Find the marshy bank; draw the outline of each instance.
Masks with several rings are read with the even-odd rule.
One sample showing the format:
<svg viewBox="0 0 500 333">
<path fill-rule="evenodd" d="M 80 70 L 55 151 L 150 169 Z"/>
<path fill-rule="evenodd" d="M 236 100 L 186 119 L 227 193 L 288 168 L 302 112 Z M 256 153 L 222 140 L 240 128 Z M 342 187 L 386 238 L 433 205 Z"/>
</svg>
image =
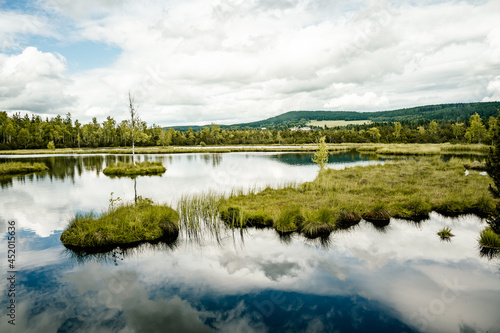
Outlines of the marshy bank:
<svg viewBox="0 0 500 333">
<path fill-rule="evenodd" d="M 490 145 L 481 144 L 452 144 L 448 143 L 434 144 L 398 144 L 376 143 L 327 143 L 329 152 L 335 152 L 356 151 L 362 153 L 367 153 L 383 155 L 483 155 L 488 154 Z M 252 145 L 197 146 L 176 146 L 154 147 L 136 147 L 135 152 L 142 154 L 167 154 L 190 153 L 220 153 L 243 152 L 313 152 L 317 151 L 317 144 L 302 144 L 300 145 Z M 46 149 L 30 149 L 8 150 L 0 150 L 0 155 L 19 155 L 48 154 L 52 155 L 56 154 L 132 154 L 133 150 L 128 147 L 109 147 L 107 148 L 58 148 L 54 150 Z"/>
<path fill-rule="evenodd" d="M 430 212 L 435 211 L 446 216 L 453 216 L 472 213 L 486 218 L 495 212 L 496 201 L 488 191 L 489 177 L 482 175 L 477 171 L 471 170 L 467 176 L 464 172 L 463 159 L 453 158 L 446 162 L 437 157 L 431 158 L 401 160 L 383 164 L 349 168 L 342 170 L 322 170 L 314 181 L 278 189 L 267 189 L 259 193 L 232 196 L 220 201 L 219 209 L 221 218 L 232 226 L 241 227 L 258 225 L 273 227 L 280 233 L 300 232 L 309 237 L 321 236 L 341 227 L 354 224 L 362 218 L 380 226 L 387 225 L 391 217 L 418 221 L 428 218 Z"/>
</svg>

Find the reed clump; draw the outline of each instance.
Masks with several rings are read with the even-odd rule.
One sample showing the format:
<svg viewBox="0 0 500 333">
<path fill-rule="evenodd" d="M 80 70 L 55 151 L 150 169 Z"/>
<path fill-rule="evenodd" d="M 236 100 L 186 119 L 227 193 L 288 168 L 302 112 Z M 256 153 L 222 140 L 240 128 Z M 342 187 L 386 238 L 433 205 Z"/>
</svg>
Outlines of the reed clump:
<svg viewBox="0 0 500 333">
<path fill-rule="evenodd" d="M 108 176 L 127 176 L 150 175 L 160 175 L 165 173 L 166 169 L 161 162 L 154 162 L 144 161 L 146 162 L 127 163 L 119 162 L 115 164 L 108 166 L 103 170 L 103 173 Z"/>
<path fill-rule="evenodd" d="M 19 175 L 26 174 L 43 171 L 48 170 L 48 167 L 43 163 L 13 162 L 9 162 L 0 164 L 0 176 L 9 175 Z"/>
<path fill-rule="evenodd" d="M 437 235 L 441 237 L 441 239 L 448 239 L 452 237 L 454 237 L 454 235 L 451 231 L 451 228 L 449 227 L 444 227 L 444 228 L 437 232 Z"/>
<path fill-rule="evenodd" d="M 484 248 L 489 249 L 493 249 L 497 251 L 500 251 L 500 235 L 494 232 L 491 227 L 488 227 L 481 231 L 479 240 L 479 244 Z"/>
<path fill-rule="evenodd" d="M 164 205 L 154 204 L 150 199 L 140 199 L 137 203 L 119 205 L 114 207 L 113 206 L 101 215 L 95 213 L 77 214 L 68 227 L 62 234 L 60 238 L 62 243 L 68 248 L 81 249 L 108 249 L 120 246 L 129 246 L 144 242 L 172 241 L 178 237 L 179 229 L 178 223 L 179 217 L 178 213 L 170 207 Z"/>
</svg>

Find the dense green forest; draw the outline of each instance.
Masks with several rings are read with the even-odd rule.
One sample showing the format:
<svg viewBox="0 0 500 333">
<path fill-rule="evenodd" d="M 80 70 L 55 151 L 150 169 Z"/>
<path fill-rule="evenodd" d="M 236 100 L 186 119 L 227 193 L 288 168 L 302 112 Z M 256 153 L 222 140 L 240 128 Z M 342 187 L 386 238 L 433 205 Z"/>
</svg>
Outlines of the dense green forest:
<svg viewBox="0 0 500 333">
<path fill-rule="evenodd" d="M 292 111 L 260 121 L 230 125 L 224 125 L 220 128 L 227 129 L 258 128 L 265 127 L 269 129 L 285 129 L 297 126 L 305 126 L 308 121 L 313 120 L 343 120 L 347 121 L 368 120 L 375 122 L 396 122 L 422 120 L 435 120 L 444 121 L 463 122 L 476 112 L 484 119 L 486 119 L 491 116 L 496 116 L 497 110 L 500 109 L 500 102 L 480 102 L 478 103 L 461 103 L 434 105 L 421 106 L 410 108 L 389 111 L 367 112 L 345 111 Z M 173 129 L 186 131 L 191 127 L 189 126 L 174 126 Z M 194 131 L 202 130 L 203 126 L 191 126 Z"/>
<path fill-rule="evenodd" d="M 202 145 L 273 144 L 296 144 L 315 143 L 324 135 L 327 143 L 341 143 L 345 142 L 362 143 L 374 142 L 391 143 L 440 143 L 444 142 L 461 143 L 481 143 L 492 144 L 494 130 L 498 125 L 498 118 L 494 116 L 482 117 L 477 113 L 462 121 L 436 120 L 421 119 L 396 122 L 380 122 L 362 125 L 352 125 L 340 128 L 326 128 L 307 131 L 299 131 L 271 129 L 266 130 L 253 128 L 237 129 L 224 129 L 214 124 L 204 127 L 199 131 L 181 131 L 171 128 L 164 130 L 156 125 L 149 126 L 143 121 L 138 121 L 132 131 L 131 121 L 127 120 L 117 123 L 111 116 L 101 123 L 94 118 L 90 123 L 82 125 L 78 120 L 73 121 L 69 112 L 64 118 L 59 115 L 50 119 L 43 120 L 39 115 L 23 116 L 17 113 L 9 117 L 3 110 L 0 114 L 0 149 L 28 149 L 41 148 L 120 147 L 132 145 L 132 132 L 137 146 Z"/>
</svg>

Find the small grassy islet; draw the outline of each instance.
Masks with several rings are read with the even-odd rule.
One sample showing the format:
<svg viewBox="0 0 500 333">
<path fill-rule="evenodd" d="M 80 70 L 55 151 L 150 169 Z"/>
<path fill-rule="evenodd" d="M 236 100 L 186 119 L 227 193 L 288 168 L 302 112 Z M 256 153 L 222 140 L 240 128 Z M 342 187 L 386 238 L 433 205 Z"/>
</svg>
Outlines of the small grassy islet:
<svg viewBox="0 0 500 333">
<path fill-rule="evenodd" d="M 170 241 L 174 240 L 178 237 L 179 229 L 178 223 L 179 217 L 178 213 L 170 207 L 153 203 L 150 199 L 141 199 L 136 203 L 119 205 L 111 208 L 100 216 L 94 213 L 82 214 L 77 214 L 66 230 L 62 234 L 60 238 L 62 243 L 67 247 L 73 249 L 90 249 L 97 250 L 101 249 L 105 251 L 118 246 L 131 246 L 143 242 L 157 242 L 163 240 Z"/>
<path fill-rule="evenodd" d="M 8 162 L 0 164 L 0 176 L 13 175 L 19 175 L 26 174 L 48 170 L 48 167 L 43 163 L 16 162 Z"/>
<path fill-rule="evenodd" d="M 160 175 L 165 173 L 166 169 L 161 162 L 152 162 L 144 161 L 146 162 L 129 163 L 125 163 L 119 162 L 115 164 L 108 166 L 103 170 L 103 173 L 108 176 L 127 176 L 150 175 Z"/>
<path fill-rule="evenodd" d="M 419 160 L 411 159 L 392 162 L 386 164 L 348 168 L 341 170 L 322 170 L 314 181 L 280 189 L 267 189 L 259 193 L 232 196 L 220 201 L 219 208 L 221 218 L 233 226 L 240 227 L 255 225 L 255 221 L 274 227 L 279 233 L 300 232 L 309 237 L 321 236 L 335 229 L 357 223 L 362 218 L 379 225 L 386 225 L 391 217 L 414 220 L 426 219 L 432 210 L 448 216 L 470 213 L 485 217 L 494 213 L 496 202 L 488 190 L 489 177 L 480 175 L 477 171 L 470 172 L 467 177 L 464 173 L 463 159 L 453 158 L 444 163 L 438 156 Z"/>
<path fill-rule="evenodd" d="M 441 239 L 448 239 L 455 236 L 451 231 L 451 228 L 449 227 L 444 227 L 444 228 L 437 232 L 437 235 L 441 237 Z"/>
</svg>

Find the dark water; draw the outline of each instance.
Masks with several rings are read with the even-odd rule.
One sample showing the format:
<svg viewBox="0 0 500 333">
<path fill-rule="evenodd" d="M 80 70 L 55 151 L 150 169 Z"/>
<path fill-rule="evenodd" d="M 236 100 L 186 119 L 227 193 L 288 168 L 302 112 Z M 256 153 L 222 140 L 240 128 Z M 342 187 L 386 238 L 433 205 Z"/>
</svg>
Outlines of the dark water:
<svg viewBox="0 0 500 333">
<path fill-rule="evenodd" d="M 129 160 L 130 156 L 93 155 L 84 156 L 24 157 L 15 159 L 44 161 L 51 169 L 43 174 L 3 179 L 0 194 L 0 231 L 3 235 L 0 250 L 2 316 L 0 322 L 0 332 L 338 332 L 498 332 L 500 325 L 498 310 L 500 306 L 500 261 L 480 256 L 476 238 L 486 222 L 474 216 L 446 218 L 434 213 L 429 220 L 417 224 L 401 220 L 392 220 L 388 227 L 381 229 L 363 221 L 351 230 L 332 234 L 328 240 L 308 240 L 298 235 L 283 239 L 272 230 L 224 231 L 220 244 L 215 239 L 191 240 L 182 235 L 175 244 L 144 245 L 133 249 L 83 257 L 65 249 L 60 243 L 59 235 L 77 211 L 99 211 L 108 207 L 111 192 L 125 200 L 134 198 L 134 180 L 126 178 L 108 178 L 101 173 L 105 165 L 116 160 Z M 314 180 L 318 170 L 306 154 L 228 154 L 140 155 L 141 160 L 161 160 L 168 170 L 162 177 L 138 177 L 135 181 L 140 195 L 173 205 L 182 194 L 208 191 L 228 192 L 235 188 L 261 187 Z M 7 221 L 16 221 L 16 326 L 8 324 L 7 307 L 12 297 L 8 297 Z M 354 154 L 347 153 L 331 158 L 329 167 L 336 168 L 380 162 Z M 450 226 L 456 236 L 449 242 L 442 242 L 435 233 L 444 226 Z"/>
</svg>

